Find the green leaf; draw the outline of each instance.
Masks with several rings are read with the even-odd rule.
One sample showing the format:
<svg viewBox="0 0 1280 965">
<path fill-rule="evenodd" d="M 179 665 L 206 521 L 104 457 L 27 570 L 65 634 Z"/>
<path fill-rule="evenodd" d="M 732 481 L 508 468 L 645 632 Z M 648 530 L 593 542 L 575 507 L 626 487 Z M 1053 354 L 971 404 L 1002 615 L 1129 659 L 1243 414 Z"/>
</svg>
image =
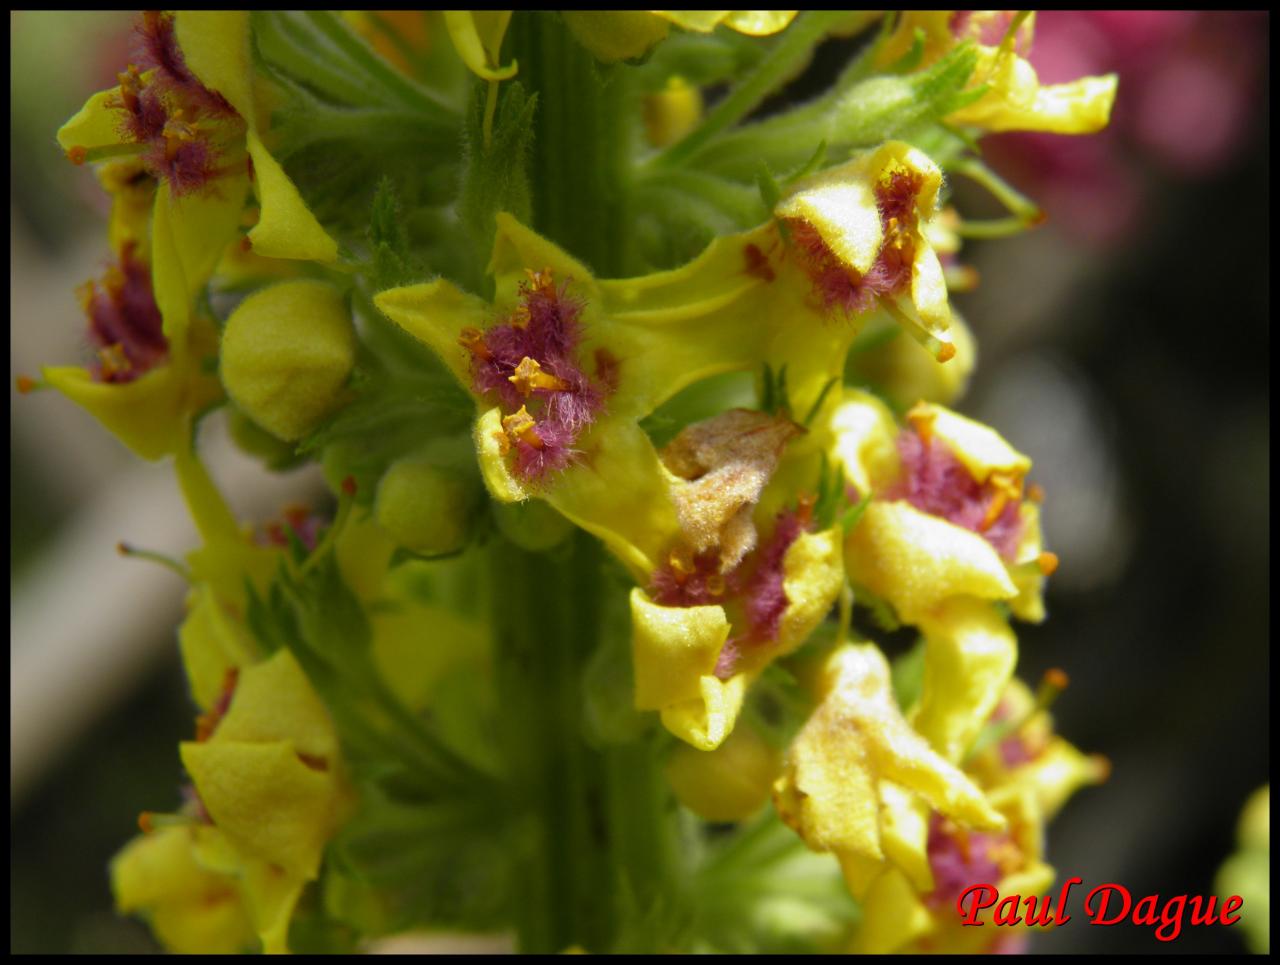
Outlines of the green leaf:
<svg viewBox="0 0 1280 965">
<path fill-rule="evenodd" d="M 910 650 L 894 659 L 891 665 L 891 678 L 894 695 L 899 706 L 905 713 L 917 702 L 922 689 L 924 676 L 926 645 L 922 635 Z"/>
</svg>

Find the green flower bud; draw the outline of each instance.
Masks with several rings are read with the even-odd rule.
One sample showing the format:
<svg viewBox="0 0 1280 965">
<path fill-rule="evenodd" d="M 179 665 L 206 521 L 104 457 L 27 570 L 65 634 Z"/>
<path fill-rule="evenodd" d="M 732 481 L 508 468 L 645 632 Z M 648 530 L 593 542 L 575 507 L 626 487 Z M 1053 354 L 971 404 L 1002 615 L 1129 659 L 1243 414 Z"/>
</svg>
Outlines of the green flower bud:
<svg viewBox="0 0 1280 965">
<path fill-rule="evenodd" d="M 306 280 L 281 283 L 251 295 L 230 315 L 221 345 L 221 376 L 228 394 L 253 421 L 280 439 L 296 441 L 309 433 L 342 402 L 341 391 L 354 364 L 356 338 L 345 300 L 340 290 L 324 282 Z"/>
<path fill-rule="evenodd" d="M 455 552 L 465 547 L 471 528 L 472 518 L 479 494 L 479 483 L 458 470 L 436 464 L 420 457 L 410 457 L 394 463 L 382 477 L 378 487 L 374 509 L 377 522 L 398 545 L 413 552 L 428 556 L 437 556 Z"/>
<path fill-rule="evenodd" d="M 265 430 L 236 407 L 228 405 L 228 427 L 231 438 L 240 450 L 261 460 L 267 468 L 277 471 L 287 470 L 299 464 L 305 457 L 299 455 L 294 445 L 283 441 Z"/>
<path fill-rule="evenodd" d="M 492 507 L 494 519 L 500 532 L 513 543 L 529 552 L 544 552 L 556 546 L 569 536 L 573 528 L 572 524 L 546 502 L 535 498 L 521 502 L 509 503 L 493 502 Z"/>
</svg>

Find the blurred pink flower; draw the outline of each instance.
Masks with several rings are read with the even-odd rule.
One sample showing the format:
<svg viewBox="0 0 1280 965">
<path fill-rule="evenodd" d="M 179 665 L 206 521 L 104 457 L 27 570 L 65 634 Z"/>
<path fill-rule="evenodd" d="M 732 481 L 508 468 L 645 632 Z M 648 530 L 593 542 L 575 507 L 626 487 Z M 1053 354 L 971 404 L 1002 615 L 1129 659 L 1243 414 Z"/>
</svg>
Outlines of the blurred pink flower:
<svg viewBox="0 0 1280 965">
<path fill-rule="evenodd" d="M 1110 129 L 1098 135 L 1076 138 L 1020 133 L 988 137 L 983 149 L 994 165 L 1038 199 L 1053 220 L 1081 239 L 1100 244 L 1117 243 L 1135 226 L 1146 200 L 1142 168 L 1150 165 L 1177 179 L 1209 176 L 1230 162 L 1247 138 L 1251 110 L 1267 51 L 1267 14 L 1253 11 L 1048 11 L 1038 13 L 1031 61 L 1044 83 L 1062 82 L 1081 75 L 1118 71 L 1121 82 Z"/>
</svg>

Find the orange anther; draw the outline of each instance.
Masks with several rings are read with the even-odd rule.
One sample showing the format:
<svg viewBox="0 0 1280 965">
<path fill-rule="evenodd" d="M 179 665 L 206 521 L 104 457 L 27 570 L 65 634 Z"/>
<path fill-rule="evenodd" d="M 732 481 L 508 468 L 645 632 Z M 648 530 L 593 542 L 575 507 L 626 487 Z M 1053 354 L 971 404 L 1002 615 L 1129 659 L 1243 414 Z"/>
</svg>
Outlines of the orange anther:
<svg viewBox="0 0 1280 965">
<path fill-rule="evenodd" d="M 479 329 L 472 327 L 464 327 L 459 334 L 458 342 L 474 356 L 486 361 L 493 357 L 486 345 L 484 333 Z"/>
<path fill-rule="evenodd" d="M 39 383 L 34 379 L 25 375 L 18 375 L 16 379 L 16 389 L 21 394 L 28 394 L 39 387 Z"/>
<path fill-rule="evenodd" d="M 569 382 L 543 371 L 538 362 L 531 357 L 525 356 L 508 379 L 526 397 L 537 391 L 569 391 L 571 387 Z"/>
<path fill-rule="evenodd" d="M 906 419 L 911 424 L 921 441 L 928 444 L 931 438 L 933 426 L 937 413 L 926 403 L 920 401 L 907 412 Z"/>
<path fill-rule="evenodd" d="M 1059 668 L 1051 668 L 1044 673 L 1044 680 L 1045 684 L 1058 690 L 1065 690 L 1069 684 L 1069 678 L 1065 671 Z"/>
<path fill-rule="evenodd" d="M 544 443 L 536 429 L 536 422 L 523 405 L 517 412 L 502 419 L 502 427 L 512 442 L 522 442 L 537 449 L 544 448 Z"/>
<path fill-rule="evenodd" d="M 1041 572 L 1045 576 L 1050 576 L 1055 572 L 1059 564 L 1059 557 L 1053 552 L 1046 551 L 1039 554 L 1037 560 L 1037 564 Z"/>
<path fill-rule="evenodd" d="M 936 356 L 939 363 L 944 363 L 955 357 L 957 351 L 953 343 L 946 342 L 941 343 Z"/>
<path fill-rule="evenodd" d="M 78 166 L 83 165 L 87 159 L 87 148 L 77 145 L 68 149 L 66 153 L 67 158 L 74 164 Z"/>
<path fill-rule="evenodd" d="M 153 817 L 153 812 L 143 811 L 138 815 L 138 826 L 143 833 L 150 833 L 154 830 Z"/>
<path fill-rule="evenodd" d="M 1036 483 L 1032 483 L 1027 486 L 1026 496 L 1029 500 L 1038 504 L 1043 502 L 1045 495 L 1045 491 L 1042 486 Z"/>
</svg>

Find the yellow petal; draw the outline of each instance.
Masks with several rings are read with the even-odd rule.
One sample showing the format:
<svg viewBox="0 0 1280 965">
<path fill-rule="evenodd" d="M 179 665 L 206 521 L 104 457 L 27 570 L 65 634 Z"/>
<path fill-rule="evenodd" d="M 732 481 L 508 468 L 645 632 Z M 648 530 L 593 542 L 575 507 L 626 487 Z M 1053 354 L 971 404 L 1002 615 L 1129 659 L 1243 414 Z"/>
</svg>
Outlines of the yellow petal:
<svg viewBox="0 0 1280 965">
<path fill-rule="evenodd" d="M 179 631 L 180 650 L 193 699 L 201 710 L 209 710 L 218 700 L 222 693 L 228 669 L 245 666 L 253 660 L 257 649 L 252 637 L 244 626 L 224 610 L 211 586 L 203 583 L 192 591 L 194 602 Z"/>
<path fill-rule="evenodd" d="M 954 762 L 960 762 L 998 704 L 1017 662 L 1017 641 L 1007 622 L 989 603 L 971 598 L 960 597 L 949 600 L 919 621 L 926 640 L 924 683 L 913 725 L 940 754 Z"/>
<path fill-rule="evenodd" d="M 338 244 L 320 225 L 283 169 L 261 142 L 257 134 L 251 129 L 247 136 L 247 146 L 254 165 L 254 187 L 260 201 L 261 211 L 259 220 L 248 236 L 256 253 L 269 258 L 311 260 L 325 263 L 337 260 Z"/>
<path fill-rule="evenodd" d="M 779 32 L 786 28 L 796 16 L 797 11 L 715 11 L 685 10 L 681 11 L 652 11 L 653 15 L 674 23 L 687 30 L 708 33 L 722 25 L 742 34 L 754 36 L 765 36 Z"/>
<path fill-rule="evenodd" d="M 291 741 L 299 753 L 311 758 L 309 766 L 318 767 L 321 762 L 332 765 L 337 755 L 337 737 L 325 706 L 315 693 L 291 652 L 281 649 L 264 662 L 243 668 L 239 675 L 233 700 L 227 713 L 210 739 L 210 743 L 235 742 L 265 743 Z"/>
<path fill-rule="evenodd" d="M 873 182 L 863 177 L 864 165 L 857 161 L 831 169 L 800 187 L 774 209 L 779 217 L 801 219 L 814 227 L 828 247 L 845 265 L 865 274 L 874 263 L 883 239 L 882 225 L 876 202 Z"/>
<path fill-rule="evenodd" d="M 250 50 L 250 14 L 246 11 L 226 11 L 197 10 L 178 12 L 175 17 L 175 31 L 186 65 L 204 86 L 221 94 L 249 125 L 254 123 L 252 84 L 252 62 Z"/>
<path fill-rule="evenodd" d="M 139 457 L 150 460 L 158 459 L 176 449 L 185 437 L 188 414 L 182 405 L 182 386 L 173 366 L 165 363 L 131 382 L 123 383 L 97 382 L 87 370 L 76 367 L 49 367 L 42 369 L 45 381 L 87 411 Z"/>
<path fill-rule="evenodd" d="M 173 197 L 168 183 L 162 183 L 157 190 L 153 217 L 152 272 L 155 299 L 164 321 L 164 333 L 172 346 L 182 346 L 197 296 L 212 275 L 228 243 L 237 236 L 248 184 L 246 174 L 236 172 L 221 177 L 205 192 Z"/>
<path fill-rule="evenodd" d="M 334 825 L 338 794 L 334 774 L 313 769 L 302 762 L 292 741 L 261 743 L 210 740 L 204 743 L 183 742 L 180 746 L 181 759 L 214 823 L 242 853 L 276 865 L 293 875 L 311 879 L 318 871 L 321 854 Z"/>
<path fill-rule="evenodd" d="M 484 330 L 492 313 L 490 306 L 482 300 L 465 292 L 443 278 L 427 283 L 388 290 L 375 295 L 375 304 L 381 312 L 411 335 L 431 348 L 464 387 L 470 390 L 472 384 L 470 355 L 458 340 L 464 329 Z"/>
<path fill-rule="evenodd" d="M 311 260 L 330 262 L 337 258 L 337 244 L 321 227 L 278 162 L 262 144 L 253 90 L 253 71 L 249 45 L 249 13 L 242 11 L 181 11 L 176 18 L 177 36 L 188 66 L 205 86 L 222 94 L 247 123 L 246 145 L 254 166 L 254 188 L 260 200 L 261 212 L 258 223 L 248 234 L 256 252 L 264 257 Z"/>
<path fill-rule="evenodd" d="M 539 495 L 572 522 L 596 536 L 631 570 L 638 581 L 645 581 L 662 559 L 662 554 L 669 549 L 679 529 L 662 466 L 648 436 L 634 423 L 612 421 L 598 426 L 579 443 L 584 453 L 579 461 L 558 474 Z"/>
<path fill-rule="evenodd" d="M 57 133 L 57 141 L 64 151 L 71 153 L 92 152 L 96 154 L 118 148 L 121 153 L 142 151 L 142 146 L 131 142 L 122 133 L 122 113 L 120 108 L 109 106 L 117 101 L 120 88 L 114 87 L 92 95 L 79 112 L 64 124 Z"/>
<path fill-rule="evenodd" d="M 635 670 L 635 699 L 637 709 L 658 710 L 691 700 L 697 700 L 702 694 L 701 678 L 713 674 L 721 650 L 729 634 L 730 627 L 723 608 L 719 606 L 670 607 L 653 603 L 641 589 L 635 587 L 630 594 L 632 625 L 632 651 Z"/>
<path fill-rule="evenodd" d="M 663 709 L 660 714 L 664 727 L 674 735 L 699 750 L 712 751 L 722 744 L 732 732 L 742 707 L 748 682 L 746 675 L 739 673 L 725 682 L 711 674 L 700 678 L 700 695 L 697 699 L 681 702 Z"/>
<path fill-rule="evenodd" d="M 124 913 L 137 912 L 147 916 L 159 942 L 169 951 L 180 954 L 233 954 L 248 950 L 254 945 L 254 935 L 237 881 L 229 876 L 208 872 L 194 858 L 191 827 L 169 827 L 135 838 L 112 860 L 110 873 L 118 911 Z"/>
<path fill-rule="evenodd" d="M 775 803 L 781 817 L 815 850 L 834 851 L 846 866 L 846 881 L 856 890 L 870 883 L 873 862 L 883 861 L 882 814 L 886 806 L 910 807 L 910 797 L 892 792 L 887 802 L 878 796 L 885 778 L 922 796 L 936 809 L 970 827 L 1003 828 L 1004 821 L 969 778 L 935 752 L 904 720 L 892 693 L 887 662 L 875 645 L 849 645 L 832 652 L 823 669 L 819 704 L 788 751 L 783 775 L 775 785 Z M 900 852 L 912 847 L 911 815 L 905 815 L 893 844 Z"/>
<path fill-rule="evenodd" d="M 859 499 L 882 489 L 898 476 L 901 461 L 895 444 L 899 430 L 893 415 L 885 404 L 869 393 L 846 388 L 840 405 L 830 420 L 836 457 L 843 466 L 846 481 L 855 488 Z M 924 355 L 913 340 L 895 339 L 907 342 Z"/>
<path fill-rule="evenodd" d="M 935 927 L 933 918 L 910 881 L 897 869 L 889 868 L 872 885 L 862 903 L 862 917 L 851 951 L 856 954 L 889 954 L 900 951 L 931 932 Z"/>
<path fill-rule="evenodd" d="M 477 450 L 479 468 L 487 489 L 493 498 L 501 502 L 518 502 L 528 499 L 532 495 L 528 487 L 513 474 L 508 464 L 506 433 L 502 423 L 502 410 L 498 407 L 493 407 L 477 418 L 473 428 L 473 435 Z"/>
<path fill-rule="evenodd" d="M 995 549 L 980 535 L 920 511 L 904 501 L 870 503 L 847 539 L 845 550 L 846 566 L 851 580 L 891 603 L 905 622 L 915 623 L 950 597 L 967 595 L 988 601 L 1014 598 L 1017 591 Z"/>
<path fill-rule="evenodd" d="M 788 604 L 782 616 L 776 641 L 770 649 L 775 657 L 788 654 L 803 644 L 831 610 L 844 583 L 841 531 L 838 526 L 818 533 L 802 533 L 788 549 L 783 562 L 784 590 Z"/>
<path fill-rule="evenodd" d="M 1046 576 L 1037 564 L 1043 548 L 1040 521 L 1040 507 L 1027 499 L 1019 508 L 1022 529 L 1015 557 L 1016 566 L 1011 569 L 1011 578 L 1019 594 L 1008 603 L 1014 616 L 1026 622 L 1039 623 L 1046 617 L 1043 595 Z"/>
<path fill-rule="evenodd" d="M 515 76 L 518 66 L 514 61 L 506 67 L 498 67 L 502 42 L 513 11 L 444 11 L 444 21 L 455 50 L 470 70 L 485 80 L 502 81 Z"/>
<path fill-rule="evenodd" d="M 967 468 L 974 479 L 980 483 L 986 482 L 995 471 L 1022 476 L 1030 470 L 1033 461 L 1016 450 L 994 429 L 959 414 L 941 405 L 924 403 L 914 409 L 911 417 L 927 421 L 931 435 L 943 441 L 954 456 Z"/>
</svg>

